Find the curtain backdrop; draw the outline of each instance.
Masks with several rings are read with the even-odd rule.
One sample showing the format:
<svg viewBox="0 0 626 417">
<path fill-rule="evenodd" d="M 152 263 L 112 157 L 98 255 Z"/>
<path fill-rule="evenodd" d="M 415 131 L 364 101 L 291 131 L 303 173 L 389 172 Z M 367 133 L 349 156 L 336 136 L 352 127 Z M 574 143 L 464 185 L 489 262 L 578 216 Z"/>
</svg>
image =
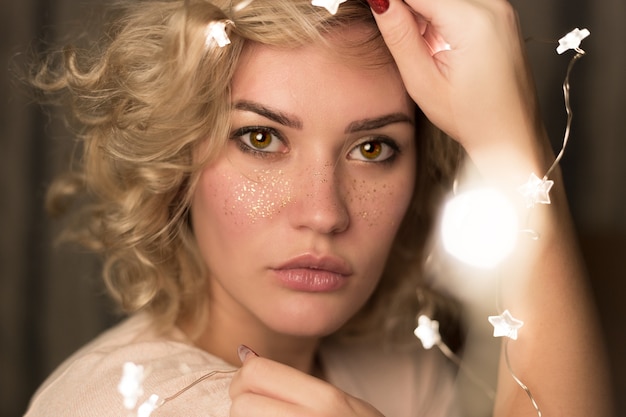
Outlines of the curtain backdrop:
<svg viewBox="0 0 626 417">
<path fill-rule="evenodd" d="M 97 14 L 101 0 L 0 0 L 0 192 L 0 417 L 21 416 L 29 397 L 50 371 L 72 352 L 116 320 L 99 283 L 99 260 L 75 247 L 53 243 L 63 223 L 48 219 L 42 208 L 45 189 L 53 175 L 66 167 L 73 143 L 58 120 L 46 116 L 15 86 L 9 68 L 26 50 L 42 48 L 38 38 L 54 41 L 88 16 Z M 626 287 L 626 196 L 624 188 L 626 177 L 626 83 L 623 78 L 626 73 L 626 0 L 515 0 L 525 36 L 534 39 L 558 39 L 575 27 L 588 28 L 592 35 L 581 45 L 588 53 L 574 68 L 571 79 L 571 89 L 574 120 L 571 139 L 562 164 L 566 185 L 607 338 L 617 392 L 626 393 L 626 365 L 622 354 L 626 351 L 625 306 L 623 299 Z M 557 55 L 552 44 L 529 40 L 529 49 L 544 115 L 555 149 L 560 146 L 566 121 L 561 86 L 571 54 Z M 626 415 L 624 396 L 618 400 L 619 414 Z"/>
</svg>

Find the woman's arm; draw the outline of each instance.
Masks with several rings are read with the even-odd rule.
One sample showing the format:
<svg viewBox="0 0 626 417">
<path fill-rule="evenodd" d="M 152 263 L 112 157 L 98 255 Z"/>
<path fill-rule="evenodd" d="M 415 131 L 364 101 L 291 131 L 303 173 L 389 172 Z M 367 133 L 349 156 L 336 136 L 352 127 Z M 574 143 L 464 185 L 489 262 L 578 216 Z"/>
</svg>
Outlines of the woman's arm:
<svg viewBox="0 0 626 417">
<path fill-rule="evenodd" d="M 511 196 L 534 172 L 540 179 L 553 163 L 554 157 L 539 114 L 535 90 L 515 12 L 508 2 L 501 0 L 391 0 L 388 10 L 377 14 L 378 24 L 397 63 L 410 94 L 431 121 L 462 144 L 486 183 L 499 187 Z M 562 181 L 558 168 L 549 177 L 556 183 L 550 192 L 551 204 L 532 207 L 530 226 L 540 234 L 540 239 L 522 241 L 516 251 L 519 256 L 504 270 L 517 272 L 503 283 L 502 305 L 525 323 L 518 340 L 508 343 L 509 356 L 516 373 L 530 389 L 544 416 L 612 416 L 605 354 L 570 216 Z M 501 359 L 494 416 L 500 417 L 533 416 L 538 415 L 527 394 L 512 378 L 503 355 Z"/>
</svg>

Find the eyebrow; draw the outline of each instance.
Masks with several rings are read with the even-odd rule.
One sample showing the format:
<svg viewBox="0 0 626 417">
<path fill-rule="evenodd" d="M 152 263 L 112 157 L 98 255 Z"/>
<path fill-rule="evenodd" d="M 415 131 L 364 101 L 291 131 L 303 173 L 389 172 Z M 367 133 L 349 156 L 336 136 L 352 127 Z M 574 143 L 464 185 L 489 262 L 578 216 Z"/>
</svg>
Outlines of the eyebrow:
<svg viewBox="0 0 626 417">
<path fill-rule="evenodd" d="M 252 112 L 282 125 L 297 129 L 303 129 L 303 122 L 297 117 L 271 108 L 256 102 L 242 100 L 235 103 L 233 107 L 234 109 Z"/>
<path fill-rule="evenodd" d="M 403 113 L 392 113 L 380 117 L 364 119 L 350 123 L 345 130 L 345 133 L 353 133 L 381 128 L 394 123 L 409 123 L 410 125 L 414 125 L 412 118 Z"/>
<path fill-rule="evenodd" d="M 233 108 L 239 110 L 252 112 L 282 125 L 297 129 L 303 129 L 303 123 L 301 119 L 297 117 L 256 102 L 245 100 L 241 100 L 234 103 Z M 407 123 L 414 126 L 412 118 L 403 113 L 398 112 L 378 117 L 364 119 L 352 122 L 347 126 L 344 133 L 354 133 L 381 128 L 391 124 L 400 123 Z"/>
</svg>

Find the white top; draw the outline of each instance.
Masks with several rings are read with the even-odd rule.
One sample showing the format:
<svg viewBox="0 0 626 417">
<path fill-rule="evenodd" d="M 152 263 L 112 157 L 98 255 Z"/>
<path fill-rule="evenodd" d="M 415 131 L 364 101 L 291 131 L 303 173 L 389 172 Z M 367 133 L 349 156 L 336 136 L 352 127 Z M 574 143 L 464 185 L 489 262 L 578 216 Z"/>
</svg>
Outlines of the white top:
<svg viewBox="0 0 626 417">
<path fill-rule="evenodd" d="M 169 397 L 210 372 L 237 369 L 224 361 L 192 345 L 183 332 L 176 328 L 165 334 L 159 335 L 152 330 L 150 317 L 145 314 L 136 314 L 104 333 L 70 357 L 51 375 L 35 394 L 24 417 L 55 416 L 104 417 L 117 416 L 137 416 L 136 412 L 124 409 L 123 396 L 116 390 L 122 376 L 123 363 L 130 361 L 145 368 L 145 378 L 143 382 L 143 395 L 138 398 L 138 406 L 155 393 L 161 399 Z M 321 350 L 321 359 L 328 381 L 348 393 L 371 403 L 387 417 L 450 417 L 454 395 L 454 379 L 445 358 L 436 350 L 426 351 L 420 348 L 389 351 L 375 346 L 345 346 L 326 344 Z M 166 402 L 152 413 L 151 417 L 174 416 L 197 417 L 228 417 L 230 406 L 228 389 L 232 374 L 215 374 L 192 387 L 173 400 Z"/>
</svg>

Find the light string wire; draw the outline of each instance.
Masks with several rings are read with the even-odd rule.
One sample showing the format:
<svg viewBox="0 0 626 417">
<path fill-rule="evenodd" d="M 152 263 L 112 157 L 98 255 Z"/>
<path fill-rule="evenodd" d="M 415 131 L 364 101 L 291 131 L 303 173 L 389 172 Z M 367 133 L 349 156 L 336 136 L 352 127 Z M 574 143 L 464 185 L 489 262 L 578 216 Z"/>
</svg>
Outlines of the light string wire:
<svg viewBox="0 0 626 417">
<path fill-rule="evenodd" d="M 512 368 L 510 361 L 510 356 L 508 352 L 508 347 L 509 339 L 506 337 L 503 343 L 504 356 L 507 367 L 509 372 L 511 376 L 514 380 L 526 393 L 530 400 L 532 405 L 536 412 L 538 417 L 542 417 L 542 413 L 540 408 L 531 391 L 527 386 L 515 373 Z"/>
<path fill-rule="evenodd" d="M 444 356 L 446 357 L 458 367 L 460 371 L 464 373 L 476 386 L 480 387 L 489 399 L 494 400 L 495 398 L 495 392 L 492 387 L 478 376 L 477 374 L 473 372 L 471 368 L 465 365 L 460 357 L 453 352 L 444 342 L 438 341 L 436 344 L 437 348 L 441 351 Z"/>
<path fill-rule="evenodd" d="M 564 136 L 561 149 L 550 168 L 547 171 L 542 179 L 547 180 L 552 171 L 558 166 L 564 154 L 566 148 L 569 141 L 572 122 L 573 118 L 573 114 L 571 106 L 570 93 L 570 78 L 571 72 L 576 62 L 585 55 L 585 51 L 577 47 L 575 50 L 577 52 L 570 61 L 568 65 L 565 78 L 562 87 L 567 118 Z"/>
<path fill-rule="evenodd" d="M 531 390 L 517 375 L 512 366 L 508 347 L 509 345 L 509 338 L 505 337 L 503 341 L 503 355 L 508 371 L 512 378 L 527 395 L 538 417 L 542 417 L 542 412 Z M 503 313 L 501 305 L 502 303 L 502 274 L 497 281 L 496 304 L 496 309 L 499 315 Z M 530 237 L 535 241 L 539 238 Z"/>
<path fill-rule="evenodd" d="M 124 363 L 124 372 L 121 380 L 118 386 L 118 391 L 124 398 L 124 406 L 129 410 L 135 410 L 133 415 L 137 417 L 148 417 L 157 409 L 169 402 L 174 400 L 192 388 L 204 381 L 218 374 L 231 374 L 237 372 L 239 369 L 221 370 L 215 370 L 207 373 L 198 378 L 175 393 L 162 399 L 159 395 L 153 393 L 144 402 L 137 406 L 137 401 L 139 397 L 144 395 L 143 383 L 145 378 L 144 367 L 130 362 Z"/>
<path fill-rule="evenodd" d="M 238 371 L 234 369 L 232 370 L 216 370 L 208 373 L 200 377 L 174 394 L 167 397 L 163 399 L 162 403 L 159 405 L 162 405 L 167 402 L 171 401 L 175 399 L 184 393 L 198 384 L 218 374 L 230 374 Z"/>
<path fill-rule="evenodd" d="M 573 116 L 570 97 L 570 76 L 573 68 L 577 61 L 585 55 L 584 51 L 578 47 L 573 49 L 577 52 L 571 59 L 568 65 L 562 88 L 567 119 L 562 145 L 560 150 L 553 163 L 547 171 L 543 178 L 544 182 L 549 176 L 559 164 L 563 156 L 569 141 Z M 508 347 L 509 341 L 506 337 L 503 345 L 504 357 L 509 373 L 514 380 L 526 393 L 530 401 L 536 412 L 538 417 L 542 417 L 542 412 L 534 396 L 528 386 L 517 376 L 512 367 Z M 532 229 L 524 229 L 531 234 L 531 239 L 535 240 L 539 239 L 539 234 Z M 500 279 L 500 283 L 498 293 L 498 306 L 500 303 L 500 299 L 502 288 Z M 498 307 L 499 314 L 502 313 L 500 307 Z"/>
</svg>

